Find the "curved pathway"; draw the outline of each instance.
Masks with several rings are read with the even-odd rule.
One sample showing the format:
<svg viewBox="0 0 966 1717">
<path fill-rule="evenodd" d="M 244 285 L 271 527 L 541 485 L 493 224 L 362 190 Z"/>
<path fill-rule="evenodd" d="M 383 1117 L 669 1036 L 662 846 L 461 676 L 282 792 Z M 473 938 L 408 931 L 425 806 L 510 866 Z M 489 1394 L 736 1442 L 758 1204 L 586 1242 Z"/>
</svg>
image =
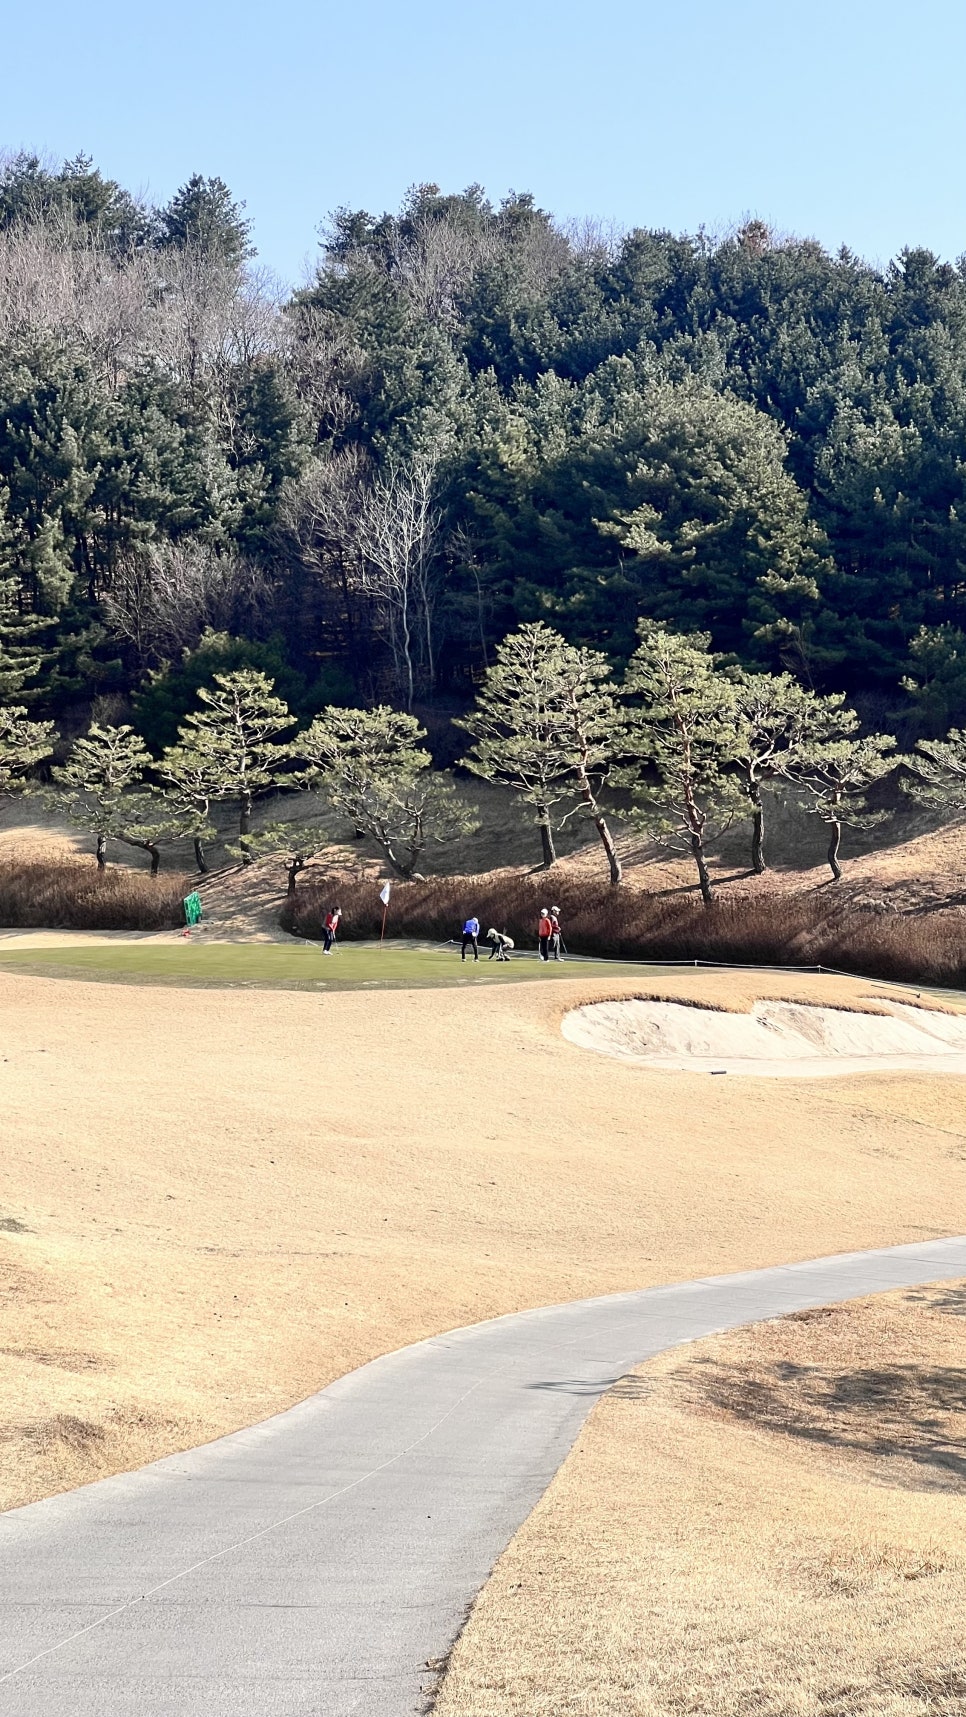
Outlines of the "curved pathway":
<svg viewBox="0 0 966 1717">
<path fill-rule="evenodd" d="M 624 1369 L 661 1350 L 725 1328 L 824 1303 L 966 1274 L 966 1236 L 645 1290 L 508 1316 L 428 1340 L 374 1361 L 284 1414 L 196 1450 L 0 1516 L 0 1714 L 15 1717 L 407 1717 L 423 1708 L 429 1662 L 444 1655 L 495 1559 L 549 1483 L 594 1401 Z"/>
</svg>

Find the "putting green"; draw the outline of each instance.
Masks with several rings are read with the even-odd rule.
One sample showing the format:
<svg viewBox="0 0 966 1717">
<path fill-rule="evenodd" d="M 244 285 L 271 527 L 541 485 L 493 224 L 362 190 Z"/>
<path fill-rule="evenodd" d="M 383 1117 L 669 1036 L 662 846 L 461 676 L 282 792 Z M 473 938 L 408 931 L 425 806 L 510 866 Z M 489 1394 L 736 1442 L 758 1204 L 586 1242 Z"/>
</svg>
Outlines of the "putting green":
<svg viewBox="0 0 966 1717">
<path fill-rule="evenodd" d="M 0 950 L 0 972 L 85 980 L 200 987 L 262 987 L 313 990 L 342 990 L 362 987 L 383 988 L 445 987 L 487 982 L 540 981 L 587 975 L 635 975 L 649 969 L 637 964 L 584 960 L 543 965 L 533 958 L 516 958 L 505 964 L 485 960 L 461 962 L 458 949 L 439 950 L 347 943 L 325 958 L 318 943 L 282 944 L 213 943 L 206 945 L 185 940 L 179 943 L 83 944 Z"/>
</svg>

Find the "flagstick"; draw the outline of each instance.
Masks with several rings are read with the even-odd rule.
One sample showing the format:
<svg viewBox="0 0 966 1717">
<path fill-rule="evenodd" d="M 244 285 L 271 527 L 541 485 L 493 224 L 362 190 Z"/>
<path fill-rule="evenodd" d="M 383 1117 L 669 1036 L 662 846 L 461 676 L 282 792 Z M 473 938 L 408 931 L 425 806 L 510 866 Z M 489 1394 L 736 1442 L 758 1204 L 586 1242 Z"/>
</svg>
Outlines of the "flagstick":
<svg viewBox="0 0 966 1717">
<path fill-rule="evenodd" d="M 391 892 L 391 882 L 386 882 L 380 893 L 379 897 L 384 907 L 380 938 L 380 947 L 384 946 L 384 941 L 388 910 Z"/>
</svg>

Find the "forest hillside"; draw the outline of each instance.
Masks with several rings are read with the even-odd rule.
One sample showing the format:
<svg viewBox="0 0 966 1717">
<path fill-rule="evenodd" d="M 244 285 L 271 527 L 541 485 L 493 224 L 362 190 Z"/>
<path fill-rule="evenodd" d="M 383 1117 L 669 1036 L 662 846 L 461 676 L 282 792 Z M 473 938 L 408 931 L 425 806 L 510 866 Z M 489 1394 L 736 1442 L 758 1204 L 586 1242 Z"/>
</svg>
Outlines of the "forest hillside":
<svg viewBox="0 0 966 1717">
<path fill-rule="evenodd" d="M 301 721 L 333 703 L 418 707 L 439 763 L 448 764 L 445 716 L 466 706 L 499 641 L 521 623 L 543 619 L 572 644 L 595 646 L 622 672 L 643 615 L 682 633 L 710 631 L 712 648 L 751 670 L 788 671 L 813 691 L 846 693 L 867 728 L 889 729 L 905 746 L 966 718 L 966 272 L 917 249 L 882 268 L 752 222 L 722 237 L 564 228 L 524 193 L 493 205 L 478 185 L 453 196 L 422 184 L 395 215 L 340 209 L 323 224 L 315 278 L 291 292 L 260 269 L 244 207 L 218 178 L 193 177 L 163 208 L 146 206 L 81 156 L 59 167 L 19 154 L 0 171 L 0 664 L 30 712 L 76 734 L 94 719 L 129 720 L 157 756 L 214 671 L 262 670 Z"/>
</svg>

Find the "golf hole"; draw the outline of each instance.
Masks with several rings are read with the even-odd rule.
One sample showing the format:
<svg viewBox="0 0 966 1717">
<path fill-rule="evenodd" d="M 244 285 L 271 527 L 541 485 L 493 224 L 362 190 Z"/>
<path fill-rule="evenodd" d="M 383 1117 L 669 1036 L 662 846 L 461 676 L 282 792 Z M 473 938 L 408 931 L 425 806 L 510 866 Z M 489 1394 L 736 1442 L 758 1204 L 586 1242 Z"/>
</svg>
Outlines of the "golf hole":
<svg viewBox="0 0 966 1717">
<path fill-rule="evenodd" d="M 943 1013 L 877 997 L 877 1012 L 863 1012 L 791 1002 L 761 1000 L 747 1013 L 726 1012 L 673 1002 L 635 998 L 584 1005 L 566 1015 L 562 1027 L 565 1038 L 574 1045 L 659 1070 L 760 1077 L 821 1077 L 868 1072 L 912 1070 L 966 1075 L 966 1014 Z"/>
</svg>

